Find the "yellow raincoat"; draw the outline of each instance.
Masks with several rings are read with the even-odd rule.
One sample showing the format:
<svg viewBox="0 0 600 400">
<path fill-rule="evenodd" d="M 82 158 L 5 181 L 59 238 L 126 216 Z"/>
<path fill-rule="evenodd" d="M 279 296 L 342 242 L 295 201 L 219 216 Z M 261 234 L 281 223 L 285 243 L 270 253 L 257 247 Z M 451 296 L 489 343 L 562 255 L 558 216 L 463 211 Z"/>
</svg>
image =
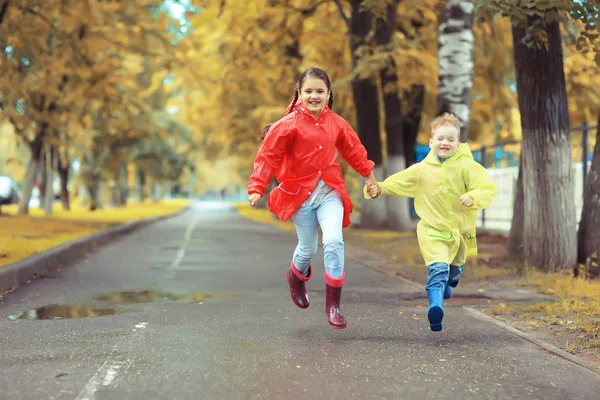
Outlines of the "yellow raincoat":
<svg viewBox="0 0 600 400">
<path fill-rule="evenodd" d="M 382 189 L 382 195 L 414 197 L 416 214 L 421 218 L 417 228 L 417 235 L 421 253 L 427 265 L 437 262 L 458 266 L 465 264 L 467 256 L 477 255 L 476 232 L 476 219 L 477 211 L 488 207 L 497 195 L 497 189 L 486 169 L 474 160 L 468 145 L 463 142 L 453 156 L 440 163 L 433 152 L 429 153 L 425 159 L 379 183 Z M 465 194 L 474 199 L 474 206 L 467 207 L 460 204 L 460 197 Z M 365 198 L 370 198 L 367 193 L 365 185 L 364 192 Z"/>
</svg>

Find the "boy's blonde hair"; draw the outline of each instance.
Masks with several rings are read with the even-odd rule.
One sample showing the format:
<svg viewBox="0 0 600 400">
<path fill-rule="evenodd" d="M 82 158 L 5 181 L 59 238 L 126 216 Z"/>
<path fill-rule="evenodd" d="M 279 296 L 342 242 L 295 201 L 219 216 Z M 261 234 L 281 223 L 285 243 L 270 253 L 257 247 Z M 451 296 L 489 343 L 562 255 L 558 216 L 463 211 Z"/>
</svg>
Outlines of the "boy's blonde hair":
<svg viewBox="0 0 600 400">
<path fill-rule="evenodd" d="M 431 136 L 440 126 L 452 126 L 456 128 L 460 132 L 460 122 L 456 116 L 450 113 L 446 112 L 441 115 L 435 118 L 431 123 Z"/>
</svg>

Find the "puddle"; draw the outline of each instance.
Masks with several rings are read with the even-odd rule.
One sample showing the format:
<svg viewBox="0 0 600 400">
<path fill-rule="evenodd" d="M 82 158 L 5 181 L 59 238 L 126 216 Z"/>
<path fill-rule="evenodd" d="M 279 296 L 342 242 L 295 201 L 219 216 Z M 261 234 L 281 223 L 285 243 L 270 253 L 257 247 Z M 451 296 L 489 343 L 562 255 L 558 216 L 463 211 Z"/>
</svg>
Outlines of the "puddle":
<svg viewBox="0 0 600 400">
<path fill-rule="evenodd" d="M 228 298 L 238 297 L 241 295 L 195 293 L 189 294 L 179 294 L 156 291 L 147 290 L 143 291 L 127 291 L 110 293 L 95 297 L 95 300 L 99 300 L 107 303 L 120 305 L 142 303 L 149 303 L 163 301 L 180 301 L 203 304 L 205 300 L 209 299 Z M 82 305 L 51 305 L 29 310 L 18 314 L 7 316 L 11 320 L 39 320 L 62 319 L 71 319 L 97 317 L 116 314 L 126 312 L 109 307 L 93 307 Z"/>
<path fill-rule="evenodd" d="M 117 310 L 110 308 L 95 308 L 83 305 L 51 305 L 29 310 L 22 313 L 9 316 L 8 319 L 15 320 L 21 319 L 28 320 L 70 319 L 73 319 L 95 317 L 118 314 Z"/>
<path fill-rule="evenodd" d="M 95 297 L 95 299 L 114 304 L 124 304 L 147 303 L 162 301 L 166 300 L 173 301 L 200 302 L 207 299 L 228 298 L 238 297 L 240 295 L 220 294 L 208 294 L 204 293 L 180 294 L 165 292 L 146 290 L 144 291 L 128 291 L 111 293 Z"/>
</svg>

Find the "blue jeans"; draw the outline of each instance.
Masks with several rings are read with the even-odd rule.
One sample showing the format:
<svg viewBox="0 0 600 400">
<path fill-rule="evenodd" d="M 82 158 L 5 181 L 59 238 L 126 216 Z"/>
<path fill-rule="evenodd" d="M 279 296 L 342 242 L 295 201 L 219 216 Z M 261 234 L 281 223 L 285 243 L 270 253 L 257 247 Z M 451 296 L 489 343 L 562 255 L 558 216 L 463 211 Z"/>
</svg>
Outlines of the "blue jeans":
<svg viewBox="0 0 600 400">
<path fill-rule="evenodd" d="M 425 289 L 428 292 L 435 289 L 440 290 L 443 292 L 446 290 L 446 286 L 456 287 L 464 270 L 464 266 L 448 266 L 448 264 L 441 262 L 436 262 L 428 266 L 428 276 Z"/>
<path fill-rule="evenodd" d="M 344 209 L 341 197 L 336 191 L 326 194 L 322 201 L 310 202 L 300 207 L 292 217 L 298 235 L 298 244 L 293 255 L 293 261 L 297 270 L 306 275 L 307 270 L 318 247 L 318 230 L 320 225 L 323 235 L 324 259 L 326 273 L 333 278 L 341 278 L 344 270 L 344 246 L 342 228 Z"/>
</svg>

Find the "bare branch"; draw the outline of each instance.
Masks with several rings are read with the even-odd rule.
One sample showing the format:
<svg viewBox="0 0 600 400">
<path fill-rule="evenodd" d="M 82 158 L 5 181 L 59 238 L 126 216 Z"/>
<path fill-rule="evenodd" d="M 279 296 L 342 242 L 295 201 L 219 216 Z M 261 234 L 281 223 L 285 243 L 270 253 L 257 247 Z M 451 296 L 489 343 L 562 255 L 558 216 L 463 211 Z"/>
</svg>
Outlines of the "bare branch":
<svg viewBox="0 0 600 400">
<path fill-rule="evenodd" d="M 1 25 L 3 21 L 7 11 L 9 3 L 9 0 L 5 0 L 1 7 L 0 8 L 0 23 Z"/>
<path fill-rule="evenodd" d="M 334 0 L 335 3 L 338 8 L 339 11 L 342 18 L 348 27 L 349 27 L 350 23 L 350 18 L 346 15 L 342 4 L 340 0 Z"/>
<path fill-rule="evenodd" d="M 41 19 L 51 28 L 55 31 L 57 31 L 53 21 L 49 18 L 43 14 L 35 10 L 31 7 L 26 6 L 22 10 L 25 12 L 37 16 Z"/>
<path fill-rule="evenodd" d="M 216 17 L 218 18 L 221 17 L 224 11 L 224 9 L 226 5 L 226 0 L 221 0 L 219 8 L 219 11 Z"/>
</svg>

